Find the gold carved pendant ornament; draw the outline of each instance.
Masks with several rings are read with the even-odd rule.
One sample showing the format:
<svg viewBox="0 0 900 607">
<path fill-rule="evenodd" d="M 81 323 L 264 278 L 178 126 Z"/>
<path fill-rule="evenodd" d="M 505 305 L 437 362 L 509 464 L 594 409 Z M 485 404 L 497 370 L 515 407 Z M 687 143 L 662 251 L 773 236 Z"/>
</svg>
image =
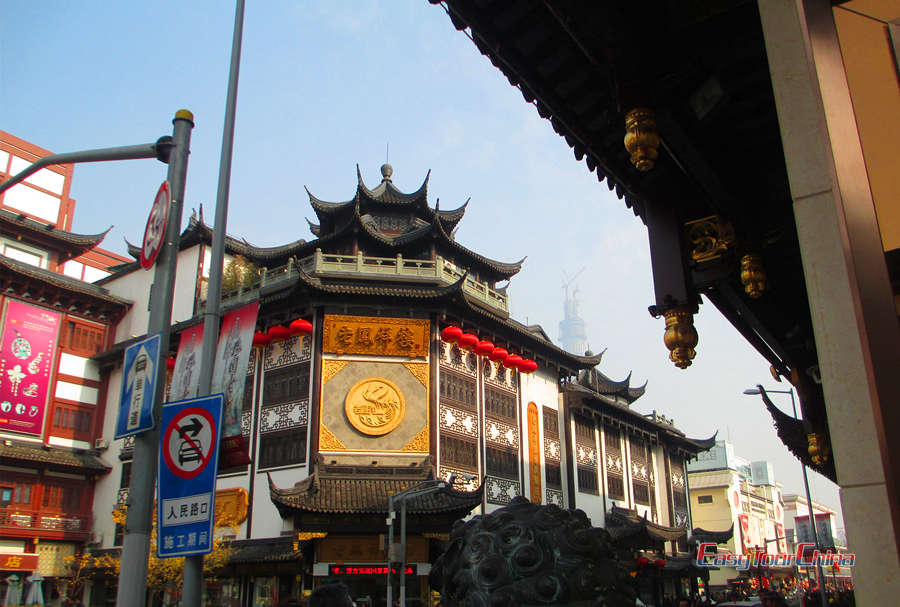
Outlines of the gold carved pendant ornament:
<svg viewBox="0 0 900 607">
<path fill-rule="evenodd" d="M 401 390 L 392 382 L 383 378 L 374 378 L 370 377 L 359 381 L 349 390 L 345 400 L 345 413 L 349 422 L 358 431 L 369 436 L 381 436 L 387 434 L 396 429 L 404 417 L 406 405 Z"/>
</svg>

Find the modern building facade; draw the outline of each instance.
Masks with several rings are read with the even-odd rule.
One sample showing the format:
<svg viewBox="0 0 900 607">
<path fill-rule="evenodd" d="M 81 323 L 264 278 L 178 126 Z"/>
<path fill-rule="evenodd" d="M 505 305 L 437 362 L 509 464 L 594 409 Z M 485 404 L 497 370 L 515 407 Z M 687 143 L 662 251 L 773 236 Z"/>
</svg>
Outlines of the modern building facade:
<svg viewBox="0 0 900 607">
<path fill-rule="evenodd" d="M 111 347 L 115 325 L 131 306 L 131 299 L 115 296 L 88 281 L 111 274 L 108 268 L 128 260 L 98 247 L 105 234 L 85 235 L 70 232 L 74 203 L 69 196 L 73 168 L 54 166 L 43 169 L 0 196 L 0 370 L 0 577 L 16 574 L 23 579 L 37 572 L 45 577 L 48 597 L 54 597 L 54 579 L 66 575 L 64 560 L 96 542 L 93 499 L 94 483 L 111 469 L 100 457 L 109 444 L 102 437 L 106 393 L 104 378 L 90 357 Z M 6 133 L 0 131 L 0 182 L 49 152 Z"/>
<path fill-rule="evenodd" d="M 431 605 L 427 576 L 455 520 L 471 513 L 488 513 L 521 495 L 535 502 L 582 508 L 594 523 L 630 539 L 637 561 L 660 563 L 640 573 L 646 597 L 668 590 L 686 595 L 697 590 L 696 572 L 686 570 L 690 524 L 685 462 L 713 443 L 688 439 L 660 414 L 643 415 L 630 408 L 645 388 L 610 380 L 596 369 L 602 356 L 572 354 L 554 345 L 540 327 L 521 324 L 509 316 L 508 295 L 496 285 L 513 277 L 522 265 L 486 259 L 451 236 L 466 208 L 444 211 L 427 204 L 428 179 L 410 194 L 392 184 L 393 169 L 385 164 L 380 185 L 369 189 L 360 175 L 351 200 L 334 203 L 308 197 L 318 222 L 310 226 L 315 238 L 264 249 L 227 237 L 227 262 L 259 276 L 245 288 L 225 295 L 225 309 L 258 301 L 257 334 L 245 381 L 241 426 L 251 463 L 219 472 L 217 499 L 232 509 L 237 524 L 231 562 L 210 591 L 226 605 L 273 605 L 328 581 L 343 581 L 362 602 L 386 595 L 388 497 L 410 487 L 456 478 L 454 485 L 408 503 L 408 603 Z M 199 318 L 205 300 L 212 229 L 195 215 L 181 238 L 173 319 L 172 355 Z M 100 481 L 94 510 L 105 513 L 127 499 L 131 451 L 128 440 L 115 443 L 106 460 L 114 470 Z M 120 390 L 122 350 L 146 325 L 146 310 L 136 305 L 118 325 L 117 345 L 94 358 L 108 374 L 110 399 Z M 102 282 L 104 288 L 143 300 L 150 289 L 149 276 L 132 263 Z M 102 528 L 103 550 L 115 550 L 121 536 L 111 519 Z M 109 399 L 104 423 L 108 437 L 116 421 L 116 405 Z M 112 594 L 95 587 L 90 603 L 101 606 Z"/>
<path fill-rule="evenodd" d="M 772 464 L 766 461 L 749 462 L 736 455 L 732 444 L 726 441 L 717 441 L 715 446 L 688 463 L 688 481 L 691 488 L 690 508 L 695 528 L 710 530 L 734 529 L 732 537 L 718 547 L 732 554 L 746 554 L 752 551 L 761 551 L 771 554 L 783 554 L 788 546 L 785 530 L 785 508 L 781 484 L 775 481 Z M 772 577 L 792 577 L 792 571 L 739 571 L 733 567 L 721 567 L 710 572 L 710 586 L 718 591 L 749 583 L 755 577 L 757 583 L 764 577 L 767 584 Z"/>
</svg>

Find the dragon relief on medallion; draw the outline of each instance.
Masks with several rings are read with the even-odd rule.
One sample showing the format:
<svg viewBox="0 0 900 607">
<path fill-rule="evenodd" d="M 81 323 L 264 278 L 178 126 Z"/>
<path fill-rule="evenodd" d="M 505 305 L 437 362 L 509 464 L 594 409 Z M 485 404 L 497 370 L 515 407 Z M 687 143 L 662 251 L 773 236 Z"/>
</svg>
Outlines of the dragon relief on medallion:
<svg viewBox="0 0 900 607">
<path fill-rule="evenodd" d="M 348 421 L 357 431 L 370 436 L 379 436 L 387 434 L 396 429 L 404 417 L 406 406 L 404 397 L 397 385 L 387 379 L 370 377 L 359 381 L 348 392 L 345 401 L 345 411 Z"/>
</svg>

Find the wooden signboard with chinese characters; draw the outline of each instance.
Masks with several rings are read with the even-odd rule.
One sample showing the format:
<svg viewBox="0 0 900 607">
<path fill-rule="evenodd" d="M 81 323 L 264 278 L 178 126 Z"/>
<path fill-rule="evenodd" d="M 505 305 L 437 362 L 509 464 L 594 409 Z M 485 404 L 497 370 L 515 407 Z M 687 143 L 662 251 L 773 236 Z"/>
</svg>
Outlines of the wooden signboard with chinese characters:
<svg viewBox="0 0 900 607">
<path fill-rule="evenodd" d="M 325 315 L 323 339 L 323 349 L 325 353 L 342 354 L 357 354 L 383 356 L 400 356 L 410 358 L 426 358 L 429 350 L 430 330 L 430 322 L 425 319 L 418 319 L 333 315 Z"/>
<path fill-rule="evenodd" d="M 319 562 L 353 563 L 360 562 L 383 562 L 386 558 L 385 552 L 379 544 L 379 536 L 329 536 L 319 541 L 317 549 L 317 558 Z M 428 540 L 419 536 L 408 536 L 407 541 L 407 562 L 429 562 L 429 547 Z M 399 542 L 399 537 L 395 536 L 395 540 Z"/>
</svg>

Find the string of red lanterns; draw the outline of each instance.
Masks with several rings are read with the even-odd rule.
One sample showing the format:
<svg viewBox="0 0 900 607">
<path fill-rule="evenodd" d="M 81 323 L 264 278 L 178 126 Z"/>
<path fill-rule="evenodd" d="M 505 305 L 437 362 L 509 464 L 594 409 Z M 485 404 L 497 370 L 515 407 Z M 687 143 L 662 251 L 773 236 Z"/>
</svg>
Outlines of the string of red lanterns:
<svg viewBox="0 0 900 607">
<path fill-rule="evenodd" d="M 269 328 L 268 332 L 254 332 L 252 343 L 253 347 L 267 347 L 272 341 L 283 340 L 295 335 L 306 335 L 311 334 L 313 330 L 313 326 L 311 322 L 302 318 L 298 318 L 290 323 L 288 327 L 281 325 L 276 325 Z"/>
<path fill-rule="evenodd" d="M 487 340 L 481 340 L 475 335 L 471 333 L 466 333 L 458 326 L 451 325 L 444 328 L 440 334 L 441 340 L 448 343 L 455 344 L 461 349 L 474 352 L 478 356 L 486 357 L 493 362 L 500 362 L 505 368 L 516 369 L 525 374 L 531 374 L 539 368 L 537 362 L 531 359 L 524 359 L 519 355 L 510 353 L 502 347 L 495 347 L 493 343 Z"/>
</svg>

